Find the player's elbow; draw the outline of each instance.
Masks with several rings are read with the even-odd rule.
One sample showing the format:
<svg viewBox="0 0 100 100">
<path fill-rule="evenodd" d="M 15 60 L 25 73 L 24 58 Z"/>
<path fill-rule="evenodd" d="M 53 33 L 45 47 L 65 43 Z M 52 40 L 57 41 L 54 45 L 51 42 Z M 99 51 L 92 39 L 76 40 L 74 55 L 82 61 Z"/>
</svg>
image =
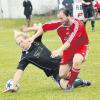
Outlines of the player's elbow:
<svg viewBox="0 0 100 100">
<path fill-rule="evenodd" d="M 40 26 L 39 26 L 37 31 L 42 34 L 44 32 L 42 27 Z"/>
</svg>

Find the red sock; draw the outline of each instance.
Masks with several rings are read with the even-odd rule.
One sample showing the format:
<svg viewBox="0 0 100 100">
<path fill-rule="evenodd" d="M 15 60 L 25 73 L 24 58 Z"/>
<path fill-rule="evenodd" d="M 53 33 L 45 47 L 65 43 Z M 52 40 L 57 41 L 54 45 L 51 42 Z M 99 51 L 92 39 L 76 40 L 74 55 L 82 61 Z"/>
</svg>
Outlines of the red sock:
<svg viewBox="0 0 100 100">
<path fill-rule="evenodd" d="M 68 82 L 68 86 L 72 86 L 72 85 L 74 81 L 77 77 L 79 73 L 79 70 L 81 69 L 78 69 L 72 68 L 70 76 Z"/>
</svg>

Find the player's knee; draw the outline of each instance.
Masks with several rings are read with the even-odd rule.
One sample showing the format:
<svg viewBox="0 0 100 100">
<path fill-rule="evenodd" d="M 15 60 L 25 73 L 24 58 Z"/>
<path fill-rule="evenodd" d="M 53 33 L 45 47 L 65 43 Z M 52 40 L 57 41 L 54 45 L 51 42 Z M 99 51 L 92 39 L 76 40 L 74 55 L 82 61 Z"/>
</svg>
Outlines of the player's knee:
<svg viewBox="0 0 100 100">
<path fill-rule="evenodd" d="M 66 77 L 66 73 L 64 72 L 59 72 L 59 77 L 61 78 L 65 78 Z"/>
<path fill-rule="evenodd" d="M 59 75 L 61 78 L 65 78 L 68 73 L 69 73 L 70 67 L 69 65 L 60 65 L 59 71 Z"/>
<path fill-rule="evenodd" d="M 78 67 L 76 68 L 80 69 L 80 66 L 83 60 L 83 56 L 79 54 L 76 54 L 73 59 L 73 67 Z"/>
<path fill-rule="evenodd" d="M 80 61 L 74 61 L 73 63 L 73 67 L 76 69 L 80 69 L 80 65 L 81 65 Z"/>
</svg>

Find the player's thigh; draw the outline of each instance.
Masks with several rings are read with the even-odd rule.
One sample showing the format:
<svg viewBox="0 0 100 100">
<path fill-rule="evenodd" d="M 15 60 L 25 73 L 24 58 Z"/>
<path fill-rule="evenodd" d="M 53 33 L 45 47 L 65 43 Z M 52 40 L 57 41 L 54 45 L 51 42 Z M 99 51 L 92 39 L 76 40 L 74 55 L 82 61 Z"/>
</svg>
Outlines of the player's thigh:
<svg viewBox="0 0 100 100">
<path fill-rule="evenodd" d="M 63 65 L 60 65 L 59 72 L 59 76 L 62 77 L 66 77 L 70 70 L 70 66 L 67 64 Z"/>
<path fill-rule="evenodd" d="M 88 56 L 89 50 L 89 46 L 87 45 L 82 45 L 84 46 L 79 47 L 77 51 L 75 53 L 73 59 L 73 67 L 80 67 L 80 64 L 86 60 Z"/>
<path fill-rule="evenodd" d="M 84 58 L 80 53 L 76 53 L 74 56 L 73 61 L 73 67 L 79 69 L 80 69 L 80 66 L 84 59 Z"/>
</svg>

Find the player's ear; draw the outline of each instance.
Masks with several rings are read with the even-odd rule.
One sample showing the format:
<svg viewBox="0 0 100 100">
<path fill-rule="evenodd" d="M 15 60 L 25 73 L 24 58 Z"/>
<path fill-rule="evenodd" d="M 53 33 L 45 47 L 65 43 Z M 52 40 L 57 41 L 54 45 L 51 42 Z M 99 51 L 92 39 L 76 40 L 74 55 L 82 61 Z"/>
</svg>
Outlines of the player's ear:
<svg viewBox="0 0 100 100">
<path fill-rule="evenodd" d="M 21 33 L 15 30 L 14 31 L 14 37 L 16 40 L 16 37 Z"/>
</svg>

